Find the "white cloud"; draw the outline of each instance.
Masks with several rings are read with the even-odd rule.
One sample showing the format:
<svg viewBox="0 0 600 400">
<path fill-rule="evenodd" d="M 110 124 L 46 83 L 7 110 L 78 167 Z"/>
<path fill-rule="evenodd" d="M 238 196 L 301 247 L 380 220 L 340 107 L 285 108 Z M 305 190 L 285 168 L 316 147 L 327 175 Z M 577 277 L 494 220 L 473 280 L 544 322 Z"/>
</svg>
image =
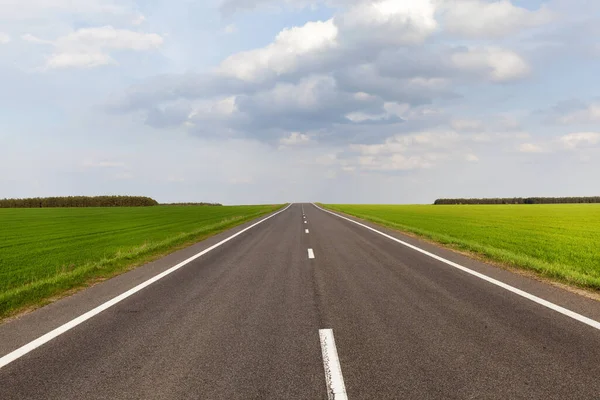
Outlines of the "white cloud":
<svg viewBox="0 0 600 400">
<path fill-rule="evenodd" d="M 573 133 L 563 136 L 558 139 L 559 143 L 561 143 L 564 148 L 571 150 L 579 148 L 592 147 L 600 144 L 600 133 L 594 132 L 582 132 L 580 133 Z"/>
<path fill-rule="evenodd" d="M 379 121 L 390 120 L 395 117 L 402 119 L 410 109 L 410 105 L 406 103 L 401 104 L 394 102 L 384 102 L 382 112 L 378 113 L 372 113 L 361 111 L 357 111 L 346 114 L 345 117 L 350 121 L 358 123 L 368 121 Z M 376 100 L 377 98 L 373 99 Z"/>
<path fill-rule="evenodd" d="M 363 92 L 358 92 L 354 94 L 355 99 L 363 101 L 366 101 L 376 99 L 376 96 Z"/>
<path fill-rule="evenodd" d="M 480 157 L 474 152 L 489 150 L 490 146 L 496 147 L 503 146 L 511 146 L 520 135 L 494 132 L 484 134 L 478 133 L 463 134 L 452 130 L 433 130 L 403 134 L 398 134 L 388 138 L 383 143 L 371 144 L 355 144 L 349 146 L 345 165 L 354 167 L 359 170 L 376 171 L 383 171 L 429 169 L 437 167 L 442 163 L 451 161 L 476 163 L 480 161 Z"/>
<path fill-rule="evenodd" d="M 478 0 L 451 0 L 444 3 L 441 11 L 445 30 L 449 32 L 470 38 L 495 38 L 517 33 L 521 29 L 538 26 L 550 22 L 553 18 L 552 13 L 545 7 L 533 11 L 513 5 L 510 0 L 505 0 L 489 2 Z"/>
<path fill-rule="evenodd" d="M 163 44 L 163 39 L 160 35 L 151 33 L 143 33 L 122 29 L 117 29 L 111 26 L 91 28 L 85 28 L 72 32 L 53 41 L 43 40 L 29 34 L 23 35 L 24 40 L 35 43 L 52 45 L 55 49 L 53 54 L 49 56 L 46 66 L 50 68 L 85 67 L 93 67 L 110 64 L 116 64 L 115 60 L 107 53 L 111 50 L 123 50 L 142 51 L 155 50 Z"/>
<path fill-rule="evenodd" d="M 351 145 L 351 149 L 355 150 L 364 155 L 381 155 L 397 153 L 417 149 L 446 149 L 461 141 L 469 140 L 469 136 L 461 135 L 452 131 L 441 131 L 437 132 L 422 132 L 400 135 L 396 135 L 387 139 L 383 144 L 369 144 Z"/>
<path fill-rule="evenodd" d="M 517 80 L 526 77 L 531 72 L 531 68 L 521 56 L 514 52 L 509 50 L 493 47 L 483 47 L 479 48 L 472 48 L 462 51 L 455 52 L 452 56 L 452 61 L 457 68 L 481 74 L 493 81 L 502 82 Z"/>
<path fill-rule="evenodd" d="M 298 112 L 303 113 L 319 113 L 325 110 L 338 109 L 346 99 L 339 90 L 336 80 L 331 77 L 323 75 L 315 75 L 304 78 L 296 84 L 288 83 L 277 83 L 272 89 L 257 93 L 251 97 L 246 97 L 239 107 L 243 107 L 242 111 L 248 112 L 257 113 L 266 118 L 282 114 Z M 363 102 L 354 101 L 358 106 Z"/>
<path fill-rule="evenodd" d="M 492 82 L 504 82 L 523 77 L 530 71 L 527 63 L 513 51 L 492 47 L 468 48 L 462 49 L 433 42 L 424 44 L 424 40 L 437 30 L 434 1 L 385 0 L 381 1 L 335 3 L 342 6 L 330 20 L 309 22 L 301 26 L 283 29 L 268 46 L 236 53 L 223 60 L 213 71 L 202 74 L 189 74 L 158 77 L 140 90 L 136 89 L 112 110 L 141 110 L 151 114 L 173 100 L 188 100 L 194 110 L 195 103 L 210 102 L 214 96 L 235 96 L 236 111 L 228 122 L 222 120 L 222 126 L 205 128 L 217 135 L 222 131 L 234 131 L 240 134 L 248 134 L 274 143 L 283 132 L 308 131 L 330 128 L 332 124 L 373 125 L 378 124 L 382 126 L 408 120 L 425 121 L 443 118 L 438 114 L 426 114 L 426 108 L 410 109 L 460 96 L 454 90 L 461 83 L 478 82 L 482 79 Z M 214 122 L 214 117 L 204 113 L 195 113 L 195 118 Z"/>
<path fill-rule="evenodd" d="M 378 121 L 386 119 L 389 116 L 385 113 L 379 114 L 371 114 L 363 112 L 357 111 L 359 112 L 352 112 L 345 115 L 345 117 L 349 120 L 353 122 Z"/>
<path fill-rule="evenodd" d="M 5 44 L 10 42 L 11 41 L 11 37 L 8 34 L 0 32 L 0 44 Z"/>
<path fill-rule="evenodd" d="M 91 68 L 105 65 L 116 64 L 116 61 L 106 54 L 100 53 L 93 53 L 90 52 L 86 53 L 60 53 L 52 55 L 48 58 L 46 65 L 49 68 L 67 68 L 71 67 L 78 68 Z"/>
<path fill-rule="evenodd" d="M 372 1 L 373 0 L 220 0 L 220 5 L 221 11 L 227 14 L 242 10 L 251 10 L 261 6 L 265 6 L 272 10 L 285 11 L 289 9 L 296 11 L 308 7 L 313 9 L 319 5 L 322 4 L 332 8 L 345 7 L 361 3 Z"/>
<path fill-rule="evenodd" d="M 517 148 L 518 152 L 525 153 L 541 153 L 545 152 L 544 148 L 536 144 L 532 143 L 521 143 Z"/>
<path fill-rule="evenodd" d="M 444 115 L 444 110 L 437 108 L 429 106 L 421 106 L 416 108 L 411 109 L 406 113 L 402 117 L 410 121 L 419 121 L 434 120 Z"/>
<path fill-rule="evenodd" d="M 600 122 L 600 103 L 593 103 L 585 108 L 573 111 L 561 116 L 557 119 L 559 123 L 564 124 L 574 124 L 595 123 Z"/>
<path fill-rule="evenodd" d="M 431 168 L 435 165 L 435 161 L 438 159 L 438 155 L 432 154 L 406 156 L 402 154 L 393 154 L 387 157 L 360 156 L 358 159 L 358 165 L 362 170 L 371 171 L 402 171 Z"/>
<path fill-rule="evenodd" d="M 104 26 L 93 28 L 83 28 L 61 37 L 55 41 L 56 47 L 60 49 L 77 49 L 100 48 L 126 50 L 134 50 L 138 51 L 155 49 L 159 47 L 163 44 L 163 39 L 159 34 L 146 33 L 142 33 L 124 29 L 117 29 L 111 26 Z"/>
<path fill-rule="evenodd" d="M 315 53 L 322 52 L 337 46 L 336 40 L 338 31 L 332 20 L 324 21 L 308 22 L 304 26 L 285 29 L 278 34 L 273 43 L 265 47 L 232 55 L 222 62 L 218 69 L 219 73 L 225 76 L 229 76 L 248 81 L 258 80 L 266 73 L 272 73 L 279 75 L 295 70 L 298 66 L 302 57 Z"/>
<path fill-rule="evenodd" d="M 339 27 L 341 40 L 353 46 L 363 46 L 367 44 L 388 46 L 414 45 L 421 43 L 437 29 L 437 23 L 435 19 L 435 7 L 431 0 L 380 0 L 376 1 L 360 2 L 335 17 L 335 24 Z"/>
<path fill-rule="evenodd" d="M 21 36 L 21 39 L 27 42 L 38 44 L 46 44 L 51 45 L 54 43 L 53 42 L 48 40 L 44 40 L 30 34 L 25 34 Z"/>
<path fill-rule="evenodd" d="M 196 102 L 192 107 L 192 109 L 188 115 L 189 120 L 214 119 L 228 118 L 239 111 L 236 104 L 236 96 L 228 96 L 228 97 Z"/>
<path fill-rule="evenodd" d="M 295 146 L 308 144 L 312 141 L 309 135 L 297 132 L 292 132 L 287 136 L 280 139 L 279 143 L 284 146 Z"/>
<path fill-rule="evenodd" d="M 303 80 L 297 85 L 279 83 L 272 90 L 264 94 L 268 97 L 264 99 L 273 100 L 273 108 L 287 108 L 292 107 L 307 110 L 313 110 L 318 108 L 326 98 L 335 92 L 336 80 L 326 76 L 312 76 Z"/>
<path fill-rule="evenodd" d="M 83 14 L 125 14 L 130 12 L 131 6 L 130 1 L 126 0 L 2 0 L 0 3 L 1 10 L 0 19 L 4 18 L 8 20 L 21 19 L 19 20 L 33 19 L 37 18 L 50 12 L 55 13 Z"/>
<path fill-rule="evenodd" d="M 401 103 L 401 104 L 394 102 L 387 102 L 384 104 L 384 108 L 388 115 L 393 115 L 401 118 L 406 115 L 406 113 L 411 109 L 410 104 L 406 103 Z"/>
<path fill-rule="evenodd" d="M 409 0 L 382 0 L 370 2 L 359 2 L 329 20 L 309 22 L 302 26 L 283 29 L 271 44 L 265 47 L 235 54 L 224 60 L 218 68 L 218 72 L 223 76 L 233 77 L 246 81 L 257 81 L 292 73 L 312 62 L 319 68 L 325 68 L 325 61 L 330 57 L 334 57 L 337 62 L 341 61 L 341 57 L 352 57 L 353 52 L 363 52 L 366 46 L 375 47 L 396 46 L 419 44 L 434 32 L 437 26 L 434 16 L 435 7 L 430 0 L 415 1 Z M 410 83 L 416 87 L 437 88 L 447 83 L 442 79 L 415 77 Z M 332 54 L 334 50 L 340 52 Z"/>
</svg>

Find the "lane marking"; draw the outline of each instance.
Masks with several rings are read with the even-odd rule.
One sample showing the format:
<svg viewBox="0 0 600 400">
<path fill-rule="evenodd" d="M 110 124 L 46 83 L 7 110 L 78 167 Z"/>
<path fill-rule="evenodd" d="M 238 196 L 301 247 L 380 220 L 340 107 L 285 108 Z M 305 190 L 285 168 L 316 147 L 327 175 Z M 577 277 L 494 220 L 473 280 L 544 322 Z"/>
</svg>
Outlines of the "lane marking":
<svg viewBox="0 0 600 400">
<path fill-rule="evenodd" d="M 332 329 L 320 329 L 319 332 L 322 355 L 327 387 L 328 400 L 348 400 L 340 363 Z"/>
<path fill-rule="evenodd" d="M 305 233 L 309 234 L 307 233 L 309 233 L 309 229 L 305 229 Z"/>
<path fill-rule="evenodd" d="M 315 257 L 313 250 L 314 249 L 309 248 L 308 251 L 308 258 L 310 259 L 314 259 Z"/>
<path fill-rule="evenodd" d="M 159 274 L 153 277 L 89 311 L 51 331 L 10 353 L 0 358 L 0 369 L 57 337 L 61 335 L 111 307 L 115 305 L 157 281 L 167 276 L 193 261 L 258 225 L 287 210 L 294 203 L 291 203 L 285 208 L 251 225 L 202 251 Z"/>
<path fill-rule="evenodd" d="M 305 219 L 304 223 L 307 224 L 307 221 Z"/>
<path fill-rule="evenodd" d="M 387 238 L 439 261 L 469 274 L 495 285 L 552 310 L 578 321 L 598 330 L 600 330 L 600 322 L 594 320 L 529 293 L 505 283 L 451 261 L 403 241 L 392 236 L 377 230 L 371 227 L 317 206 L 316 204 L 312 203 L 316 208 L 340 218 L 346 220 Z"/>
</svg>

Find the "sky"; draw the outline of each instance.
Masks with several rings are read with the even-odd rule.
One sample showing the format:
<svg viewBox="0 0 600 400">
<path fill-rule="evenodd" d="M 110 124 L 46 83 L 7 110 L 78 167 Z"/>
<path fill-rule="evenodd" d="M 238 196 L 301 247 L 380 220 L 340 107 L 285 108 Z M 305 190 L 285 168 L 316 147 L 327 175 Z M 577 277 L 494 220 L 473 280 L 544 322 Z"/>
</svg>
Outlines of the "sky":
<svg viewBox="0 0 600 400">
<path fill-rule="evenodd" d="M 163 202 L 211 201 L 227 204 L 249 204 L 315 201 L 330 203 L 430 203 L 442 197 L 583 196 L 600 194 L 600 3 L 596 0 L 162 0 L 0 0 L 0 198 L 73 195 L 146 195 Z"/>
</svg>

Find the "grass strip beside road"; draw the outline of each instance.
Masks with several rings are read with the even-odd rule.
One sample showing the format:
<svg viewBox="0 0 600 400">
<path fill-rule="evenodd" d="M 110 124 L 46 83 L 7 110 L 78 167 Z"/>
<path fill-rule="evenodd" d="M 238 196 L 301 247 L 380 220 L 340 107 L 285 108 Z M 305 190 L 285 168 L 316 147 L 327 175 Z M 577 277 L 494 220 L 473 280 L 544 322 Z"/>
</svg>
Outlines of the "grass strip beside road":
<svg viewBox="0 0 600 400">
<path fill-rule="evenodd" d="M 468 252 L 505 265 L 533 271 L 541 276 L 584 288 L 600 290 L 600 204 L 517 205 L 348 205 L 322 205 L 330 210 L 344 213 L 394 229 L 415 234 L 455 249 Z"/>
<path fill-rule="evenodd" d="M 241 224 L 280 209 L 283 205 L 263 205 L 259 206 L 229 206 L 217 207 L 195 206 L 165 206 L 141 208 L 59 208 L 37 209 L 0 209 L 0 320 L 28 308 L 35 308 L 48 303 L 54 299 L 99 281 L 109 278 Z"/>
</svg>

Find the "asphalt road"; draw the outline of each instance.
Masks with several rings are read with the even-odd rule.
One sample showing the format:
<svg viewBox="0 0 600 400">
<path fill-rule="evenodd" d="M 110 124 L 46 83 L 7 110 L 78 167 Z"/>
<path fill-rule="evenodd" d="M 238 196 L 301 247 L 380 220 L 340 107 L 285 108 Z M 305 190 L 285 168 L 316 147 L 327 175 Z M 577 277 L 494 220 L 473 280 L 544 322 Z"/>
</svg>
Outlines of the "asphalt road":
<svg viewBox="0 0 600 400">
<path fill-rule="evenodd" d="M 328 399 L 328 390 L 319 331 L 332 328 L 348 399 L 600 399 L 600 330 L 592 327 L 441 262 L 307 204 L 294 204 L 287 210 L 258 225 L 0 369 L 0 399 Z M 227 236 L 230 232 L 0 326 L 0 357 Z M 394 236 L 598 321 L 600 303 L 546 284 L 501 270 L 393 232 Z"/>
</svg>

